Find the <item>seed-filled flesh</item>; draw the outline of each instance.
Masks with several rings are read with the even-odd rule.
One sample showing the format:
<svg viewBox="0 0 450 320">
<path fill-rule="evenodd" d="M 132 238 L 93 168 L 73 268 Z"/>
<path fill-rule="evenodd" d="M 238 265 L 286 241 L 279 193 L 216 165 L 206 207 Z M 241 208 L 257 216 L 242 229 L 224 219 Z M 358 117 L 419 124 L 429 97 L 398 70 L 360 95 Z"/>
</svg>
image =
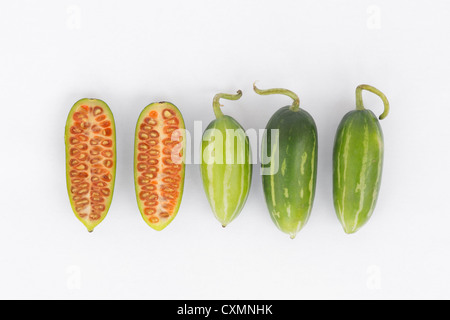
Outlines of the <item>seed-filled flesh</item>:
<svg viewBox="0 0 450 320">
<path fill-rule="evenodd" d="M 144 109 L 139 118 L 136 129 L 135 156 L 135 175 L 136 195 L 139 208 L 143 218 L 154 230 L 162 230 L 175 218 L 182 198 L 184 179 L 184 159 L 185 139 L 184 122 L 180 112 L 175 106 L 167 102 L 152 103 Z"/>
<path fill-rule="evenodd" d="M 67 119 L 65 139 L 66 143 L 66 154 L 67 182 L 70 202 L 76 216 L 87 228 L 91 232 L 105 217 L 109 209 L 113 194 L 116 162 L 115 129 L 113 116 L 109 108 L 103 101 L 94 99 L 82 99 L 74 105 Z"/>
</svg>

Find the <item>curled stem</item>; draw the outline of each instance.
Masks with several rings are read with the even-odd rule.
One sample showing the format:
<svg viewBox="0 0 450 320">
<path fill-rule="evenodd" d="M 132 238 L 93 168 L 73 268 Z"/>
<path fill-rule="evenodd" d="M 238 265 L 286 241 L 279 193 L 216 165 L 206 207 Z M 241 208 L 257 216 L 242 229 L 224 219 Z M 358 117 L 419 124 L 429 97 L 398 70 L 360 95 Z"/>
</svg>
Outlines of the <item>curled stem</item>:
<svg viewBox="0 0 450 320">
<path fill-rule="evenodd" d="M 379 117 L 380 120 L 384 119 L 388 114 L 389 112 L 389 103 L 386 97 L 382 92 L 375 88 L 369 85 L 363 84 L 359 85 L 356 89 L 356 109 L 359 110 L 363 110 L 365 109 L 363 103 L 362 94 L 362 90 L 366 90 L 371 92 L 377 95 L 382 99 L 384 106 L 384 111 Z"/>
<path fill-rule="evenodd" d="M 276 88 L 272 89 L 262 90 L 256 87 L 255 83 L 254 82 L 253 87 L 254 91 L 258 94 L 263 95 L 278 94 L 282 94 L 288 96 L 293 99 L 293 102 L 289 109 L 292 111 L 298 111 L 300 102 L 299 97 L 293 92 L 289 90 L 280 88 Z"/>
<path fill-rule="evenodd" d="M 221 106 L 219 100 L 223 98 L 223 99 L 234 100 L 238 100 L 242 95 L 242 91 L 240 90 L 238 90 L 236 94 L 231 94 L 219 93 L 214 96 L 213 103 L 213 108 L 216 118 L 219 118 L 223 116 L 224 115 L 221 110 L 220 108 Z"/>
</svg>

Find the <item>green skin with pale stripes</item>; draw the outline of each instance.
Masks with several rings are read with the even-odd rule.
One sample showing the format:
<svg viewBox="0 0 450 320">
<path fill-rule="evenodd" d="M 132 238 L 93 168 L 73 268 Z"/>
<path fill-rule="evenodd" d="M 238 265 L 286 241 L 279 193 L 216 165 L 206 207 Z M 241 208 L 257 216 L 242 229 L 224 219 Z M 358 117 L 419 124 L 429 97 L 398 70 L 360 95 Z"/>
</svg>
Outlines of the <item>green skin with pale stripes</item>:
<svg viewBox="0 0 450 320">
<path fill-rule="evenodd" d="M 335 211 L 346 233 L 350 234 L 359 230 L 370 219 L 375 207 L 380 187 L 383 161 L 383 134 L 377 117 L 369 110 L 353 110 L 346 114 L 340 123 L 336 134 L 333 153 L 333 194 Z"/>
<path fill-rule="evenodd" d="M 315 122 L 309 113 L 302 109 L 295 111 L 290 110 L 290 105 L 280 109 L 272 116 L 267 125 L 262 147 L 262 159 L 266 156 L 273 160 L 265 164 L 262 160 L 262 168 L 270 171 L 271 174 L 263 174 L 262 179 L 264 193 L 267 206 L 273 221 L 279 229 L 294 238 L 307 222 L 309 218 L 313 205 L 315 193 L 317 172 L 317 130 Z M 272 137 L 272 129 L 278 129 L 278 139 Z"/>
<path fill-rule="evenodd" d="M 224 115 L 210 123 L 203 134 L 202 149 L 202 157 L 201 172 L 204 189 L 212 210 L 218 221 L 225 227 L 239 215 L 243 208 L 248 196 L 251 184 L 252 170 L 250 146 L 248 138 L 240 124 L 230 116 Z"/>
</svg>

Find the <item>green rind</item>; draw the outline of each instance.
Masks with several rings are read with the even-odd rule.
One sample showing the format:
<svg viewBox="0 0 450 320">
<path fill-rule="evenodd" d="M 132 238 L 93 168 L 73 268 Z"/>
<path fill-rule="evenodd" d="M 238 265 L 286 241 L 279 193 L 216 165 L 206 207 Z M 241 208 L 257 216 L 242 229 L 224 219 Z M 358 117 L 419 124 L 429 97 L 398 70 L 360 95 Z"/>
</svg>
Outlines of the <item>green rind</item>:
<svg viewBox="0 0 450 320">
<path fill-rule="evenodd" d="M 84 98 L 79 100 L 74 104 L 69 113 L 66 121 L 64 139 L 65 143 L 66 165 L 66 181 L 70 204 L 74 213 L 78 220 L 82 222 L 88 230 L 91 233 L 97 225 L 98 226 L 106 217 L 112 202 L 113 195 L 114 191 L 116 172 L 117 159 L 116 152 L 116 130 L 114 118 L 113 114 L 111 110 L 107 104 L 103 101 L 99 99 Z M 111 186 L 111 193 L 107 200 L 105 204 L 105 213 L 103 217 L 99 220 L 91 224 L 85 222 L 87 221 L 80 219 L 76 213 L 75 206 L 71 197 L 71 193 L 70 191 L 71 187 L 70 176 L 69 177 L 70 168 L 69 164 L 70 154 L 69 155 L 70 146 L 68 139 L 70 136 L 70 128 L 72 121 L 73 115 L 80 106 L 84 104 L 92 104 L 93 102 L 97 105 L 102 107 L 107 115 L 111 123 L 112 134 L 111 139 L 113 142 L 113 147 L 114 157 L 113 155 L 114 165 L 110 170 L 112 175 Z"/>
<path fill-rule="evenodd" d="M 375 208 L 381 183 L 383 160 L 383 134 L 377 117 L 369 110 L 354 110 L 347 113 L 341 121 L 338 127 L 335 139 L 333 153 L 333 197 L 336 214 L 346 233 L 353 233 L 359 230 L 370 218 Z"/>
<path fill-rule="evenodd" d="M 138 207 L 142 217 L 147 224 L 153 229 L 157 231 L 161 231 L 167 227 L 175 218 L 178 213 L 182 198 L 184 189 L 185 171 L 185 156 L 187 152 L 183 152 L 183 159 L 182 168 L 180 172 L 180 179 L 179 197 L 172 216 L 167 219 L 165 223 L 152 224 L 146 219 L 146 215 L 144 213 L 143 201 L 139 200 L 139 191 L 137 181 L 138 177 L 137 164 L 138 163 L 137 158 L 138 153 L 137 151 L 137 147 L 139 139 L 138 136 L 140 125 L 151 110 L 156 110 L 161 104 L 165 104 L 169 105 L 172 110 L 176 112 L 177 117 L 180 122 L 179 125 L 181 129 L 185 130 L 185 124 L 184 119 L 179 109 L 172 103 L 165 101 L 148 104 L 144 109 L 143 109 L 137 121 L 135 132 L 134 162 L 134 172 L 135 190 Z M 185 151 L 186 145 L 186 137 L 187 136 L 183 135 L 183 142 L 182 140 L 183 150 Z"/>
<path fill-rule="evenodd" d="M 212 210 L 218 221 L 225 227 L 235 219 L 241 212 L 247 200 L 251 184 L 252 173 L 251 152 L 249 140 L 242 126 L 233 118 L 225 115 L 211 122 L 205 130 L 202 139 L 202 155 L 201 172 L 204 190 Z M 234 145 L 233 149 L 228 148 L 227 143 L 230 147 L 233 140 L 231 134 L 235 134 Z M 214 149 L 215 158 L 211 156 Z M 217 153 L 221 151 L 222 157 Z M 231 130 L 228 135 L 226 130 Z M 214 137 L 219 137 L 219 132 L 222 139 Z M 235 155 L 233 161 L 231 155 Z M 234 150 L 232 154 L 230 150 Z"/>
<path fill-rule="evenodd" d="M 272 116 L 267 125 L 262 144 L 262 182 L 266 202 L 271 218 L 279 229 L 294 238 L 307 222 L 312 209 L 315 195 L 317 171 L 317 155 L 318 151 L 317 130 L 316 124 L 310 114 L 302 109 L 295 111 L 290 110 L 290 105 L 280 109 Z M 273 136 L 271 130 L 278 130 L 278 136 Z M 266 156 L 273 160 L 264 164 Z"/>
</svg>

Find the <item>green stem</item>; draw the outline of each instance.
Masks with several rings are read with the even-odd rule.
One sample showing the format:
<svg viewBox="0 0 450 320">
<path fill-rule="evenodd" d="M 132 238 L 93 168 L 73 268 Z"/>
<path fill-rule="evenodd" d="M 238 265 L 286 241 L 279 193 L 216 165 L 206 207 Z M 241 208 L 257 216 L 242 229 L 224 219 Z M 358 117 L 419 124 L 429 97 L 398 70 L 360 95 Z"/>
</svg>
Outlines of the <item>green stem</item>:
<svg viewBox="0 0 450 320">
<path fill-rule="evenodd" d="M 238 100 L 242 95 L 242 91 L 238 89 L 237 94 L 231 94 L 219 93 L 214 96 L 213 103 L 213 108 L 216 118 L 219 118 L 224 116 L 220 108 L 221 106 L 219 100 L 223 98 L 223 99 L 234 100 Z"/>
<path fill-rule="evenodd" d="M 278 94 L 282 94 L 288 96 L 293 99 L 293 102 L 291 106 L 290 105 L 290 110 L 295 112 L 299 110 L 299 106 L 300 102 L 299 98 L 295 93 L 291 91 L 286 89 L 278 88 L 264 90 L 258 89 L 254 82 L 253 87 L 254 91 L 258 94 L 263 95 Z"/>
<path fill-rule="evenodd" d="M 363 103 L 362 94 L 362 90 L 366 90 L 371 92 L 379 96 L 382 100 L 384 104 L 384 111 L 379 117 L 380 120 L 384 119 L 388 114 L 389 112 L 389 103 L 385 95 L 380 91 L 372 86 L 363 84 L 364 85 L 359 85 L 356 89 L 356 109 L 359 110 L 365 110 Z"/>
</svg>

